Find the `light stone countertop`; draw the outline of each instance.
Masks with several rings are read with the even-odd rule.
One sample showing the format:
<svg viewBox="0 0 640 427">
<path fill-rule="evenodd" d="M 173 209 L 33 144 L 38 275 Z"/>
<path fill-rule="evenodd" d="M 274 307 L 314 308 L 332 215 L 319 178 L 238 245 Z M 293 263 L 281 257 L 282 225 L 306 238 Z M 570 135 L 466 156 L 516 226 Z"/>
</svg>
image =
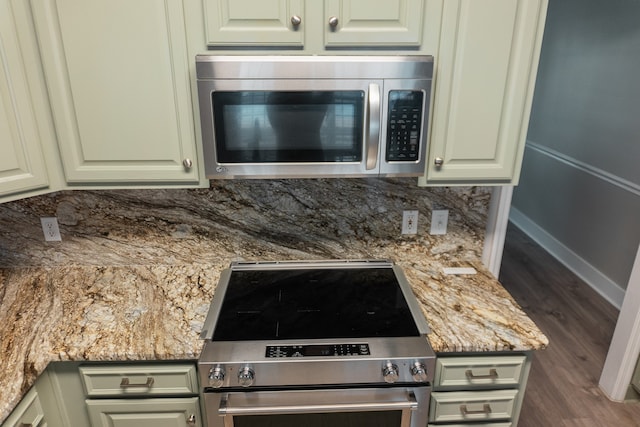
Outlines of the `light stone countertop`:
<svg viewBox="0 0 640 427">
<path fill-rule="evenodd" d="M 390 259 L 402 267 L 419 300 L 431 329 L 429 339 L 436 352 L 534 350 L 546 347 L 547 339 L 480 262 L 491 192 L 483 187 L 421 188 L 410 178 L 392 179 L 231 180 L 211 181 L 211 189 L 126 190 L 62 192 L 0 204 L 0 367 L 0 421 L 6 417 L 51 361 L 86 361 L 198 359 L 202 343 L 198 338 L 221 271 L 233 261 L 347 259 Z M 430 211 L 435 207 L 449 209 L 447 233 L 441 236 L 429 234 Z M 63 241 L 44 242 L 39 218 L 57 216 Z M 417 235 L 401 235 L 400 226 L 403 210 L 419 210 Z M 479 273 L 471 276 L 445 276 L 443 267 L 474 266 Z"/>
<path fill-rule="evenodd" d="M 0 373 L 0 420 L 4 420 L 51 361 L 97 361 L 197 359 L 202 345 L 199 334 L 222 269 L 228 266 L 227 260 L 221 263 L 176 265 L 24 267 L 0 270 L 0 290 L 2 294 L 0 312 L 0 363 L 3 369 Z M 523 351 L 543 349 L 548 345 L 548 340 L 492 275 L 479 263 L 467 262 L 456 266 L 474 266 L 478 271 L 477 275 L 449 276 L 443 274 L 441 262 L 423 259 L 400 263 L 420 303 L 431 329 L 429 339 L 435 352 L 500 351 Z"/>
</svg>

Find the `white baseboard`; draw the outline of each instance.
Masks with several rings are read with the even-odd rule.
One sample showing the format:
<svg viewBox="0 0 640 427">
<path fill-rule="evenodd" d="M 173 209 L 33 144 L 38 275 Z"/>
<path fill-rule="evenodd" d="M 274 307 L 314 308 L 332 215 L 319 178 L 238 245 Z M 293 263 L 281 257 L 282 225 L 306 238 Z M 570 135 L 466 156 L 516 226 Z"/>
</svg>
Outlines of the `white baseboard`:
<svg viewBox="0 0 640 427">
<path fill-rule="evenodd" d="M 606 276 L 593 266 L 559 241 L 516 208 L 512 206 L 509 215 L 509 220 L 575 274 L 615 307 L 620 310 L 625 294 L 625 290 Z"/>
</svg>

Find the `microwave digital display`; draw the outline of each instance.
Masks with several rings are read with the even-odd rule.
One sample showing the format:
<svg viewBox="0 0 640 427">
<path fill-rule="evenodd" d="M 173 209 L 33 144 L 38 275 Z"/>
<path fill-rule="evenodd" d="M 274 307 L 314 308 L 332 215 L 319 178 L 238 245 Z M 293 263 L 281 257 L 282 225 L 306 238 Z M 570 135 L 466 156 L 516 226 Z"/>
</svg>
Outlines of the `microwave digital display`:
<svg viewBox="0 0 640 427">
<path fill-rule="evenodd" d="M 212 95 L 217 156 L 219 163 L 246 163 L 303 162 L 360 162 L 362 158 L 363 123 L 365 95 L 364 91 L 312 91 L 298 92 L 276 91 L 214 91 Z"/>
</svg>

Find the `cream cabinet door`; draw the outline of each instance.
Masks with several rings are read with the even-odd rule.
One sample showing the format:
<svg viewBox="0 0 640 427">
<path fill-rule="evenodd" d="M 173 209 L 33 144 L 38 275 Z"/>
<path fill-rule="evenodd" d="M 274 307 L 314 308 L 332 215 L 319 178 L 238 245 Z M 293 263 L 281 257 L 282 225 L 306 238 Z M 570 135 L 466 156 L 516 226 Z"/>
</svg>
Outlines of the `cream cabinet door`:
<svg viewBox="0 0 640 427">
<path fill-rule="evenodd" d="M 92 427 L 174 427 L 199 426 L 203 425 L 200 415 L 199 405 L 197 396 L 189 398 L 128 399 L 99 399 L 86 401 Z"/>
<path fill-rule="evenodd" d="M 325 0 L 325 47 L 358 46 L 381 47 L 390 46 L 407 47 L 419 47 L 422 41 L 423 21 L 423 12 L 426 0 Z"/>
<path fill-rule="evenodd" d="M 23 398 L 22 400 L 7 419 L 2 423 L 2 427 L 21 427 L 28 426 L 47 427 L 48 425 L 45 419 L 44 411 L 37 392 L 35 388 L 32 388 Z"/>
<path fill-rule="evenodd" d="M 304 0 L 204 0 L 206 27 L 207 44 L 211 46 L 267 46 L 296 47 L 301 48 L 304 44 L 304 31 L 307 18 L 304 13 Z"/>
<path fill-rule="evenodd" d="M 189 71 L 189 65 L 194 59 L 188 57 L 183 0 L 31 0 L 32 7 L 66 180 L 69 184 L 122 183 L 198 183 L 198 177 Z"/>
<path fill-rule="evenodd" d="M 48 178 L 34 111 L 26 78 L 26 66 L 18 41 L 18 34 L 11 0 L 0 0 L 0 197 L 16 193 L 48 187 Z"/>
<path fill-rule="evenodd" d="M 436 73 L 434 107 L 428 163 L 426 174 L 426 184 L 517 184 L 528 125 L 534 85 L 547 5 L 547 0 L 448 0 L 444 2 L 442 28 Z"/>
</svg>

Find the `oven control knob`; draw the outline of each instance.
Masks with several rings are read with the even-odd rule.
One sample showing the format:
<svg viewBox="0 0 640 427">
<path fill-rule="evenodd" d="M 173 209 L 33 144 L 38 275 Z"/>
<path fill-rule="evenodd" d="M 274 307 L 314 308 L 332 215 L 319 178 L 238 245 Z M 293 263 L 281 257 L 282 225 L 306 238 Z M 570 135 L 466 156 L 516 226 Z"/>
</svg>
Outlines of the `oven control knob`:
<svg viewBox="0 0 640 427">
<path fill-rule="evenodd" d="M 424 364 L 419 362 L 415 362 L 413 366 L 411 368 L 411 374 L 415 382 L 426 382 L 427 380 L 427 372 L 426 367 Z"/>
<path fill-rule="evenodd" d="M 251 386 L 254 382 L 255 374 L 253 370 L 249 367 L 243 367 L 238 373 L 238 378 L 239 384 L 243 387 L 247 387 Z"/>
<path fill-rule="evenodd" d="M 215 367 L 210 370 L 208 378 L 209 380 L 209 386 L 215 388 L 219 388 L 223 385 L 225 376 L 225 370 L 221 367 Z"/>
<path fill-rule="evenodd" d="M 386 383 L 393 383 L 397 381 L 399 377 L 399 373 L 397 365 L 394 364 L 390 362 L 388 362 L 384 365 L 383 370 L 383 377 Z"/>
</svg>

